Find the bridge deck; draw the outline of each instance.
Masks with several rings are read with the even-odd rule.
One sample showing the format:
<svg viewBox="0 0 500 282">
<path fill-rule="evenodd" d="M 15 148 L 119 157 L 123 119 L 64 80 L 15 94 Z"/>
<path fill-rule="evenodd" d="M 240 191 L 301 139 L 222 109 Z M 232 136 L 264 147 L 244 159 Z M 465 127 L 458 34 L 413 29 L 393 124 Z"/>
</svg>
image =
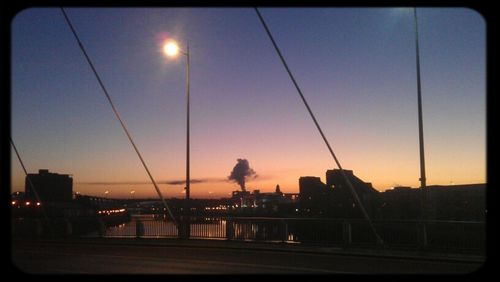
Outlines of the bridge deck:
<svg viewBox="0 0 500 282">
<path fill-rule="evenodd" d="M 47 240 L 29 241 L 13 240 L 12 261 L 21 271 L 31 273 L 84 273 L 129 274 L 133 273 L 188 274 L 298 273 L 321 273 L 406 274 L 428 273 L 435 274 L 463 274 L 473 272 L 482 266 L 484 259 L 480 257 L 466 256 L 435 255 L 379 250 L 344 250 L 332 248 L 283 244 L 255 243 L 197 240 L 111 239 L 80 239 L 52 241 Z"/>
</svg>

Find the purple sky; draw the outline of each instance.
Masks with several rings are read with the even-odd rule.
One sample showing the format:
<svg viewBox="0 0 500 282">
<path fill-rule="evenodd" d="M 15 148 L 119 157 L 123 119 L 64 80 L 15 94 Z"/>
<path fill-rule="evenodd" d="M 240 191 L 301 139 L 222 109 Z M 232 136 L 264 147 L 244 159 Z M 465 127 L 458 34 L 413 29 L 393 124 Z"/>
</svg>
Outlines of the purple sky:
<svg viewBox="0 0 500 282">
<path fill-rule="evenodd" d="M 246 159 L 259 176 L 247 183 L 247 188 L 271 191 L 279 183 L 283 192 L 298 192 L 298 177 L 303 176 L 320 176 L 324 182 L 325 171 L 336 166 L 278 58 L 254 10 L 250 8 L 67 8 L 67 12 L 106 86 L 153 174 L 158 181 L 181 180 L 185 178 L 185 58 L 166 58 L 161 51 L 161 45 L 166 36 L 178 40 L 183 48 L 189 39 L 191 55 L 191 178 L 219 180 L 191 184 L 192 197 L 224 197 L 239 185 L 225 181 L 239 158 Z M 418 187 L 419 165 L 414 27 L 412 8 L 261 8 L 261 12 L 342 165 L 382 191 L 396 185 Z M 148 178 L 98 85 L 59 9 L 53 8 L 35 8 L 21 11 L 12 22 L 12 136 L 30 173 L 42 168 L 59 173 L 73 174 L 75 190 L 83 194 L 102 195 L 107 190 L 115 196 L 126 196 L 134 189 L 136 197 L 155 195 L 153 186 L 148 184 Z M 418 8 L 426 159 L 428 184 L 486 183 L 486 160 L 485 23 L 481 15 L 472 10 L 459 8 Z M 12 191 L 24 190 L 24 176 L 17 158 L 12 154 Z M 182 185 L 161 184 L 165 197 L 182 197 Z"/>
</svg>

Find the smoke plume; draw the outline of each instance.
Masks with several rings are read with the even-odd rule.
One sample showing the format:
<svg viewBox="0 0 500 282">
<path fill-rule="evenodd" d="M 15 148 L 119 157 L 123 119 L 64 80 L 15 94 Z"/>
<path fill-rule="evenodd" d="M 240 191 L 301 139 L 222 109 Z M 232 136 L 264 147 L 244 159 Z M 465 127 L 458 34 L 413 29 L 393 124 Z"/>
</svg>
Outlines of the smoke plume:
<svg viewBox="0 0 500 282">
<path fill-rule="evenodd" d="M 234 167 L 228 179 L 237 182 L 240 186 L 242 190 L 242 191 L 246 191 L 245 184 L 246 179 L 250 177 L 254 177 L 253 178 L 257 177 L 256 172 L 251 168 L 250 168 L 248 160 L 244 159 L 237 159 L 237 163 Z"/>
</svg>

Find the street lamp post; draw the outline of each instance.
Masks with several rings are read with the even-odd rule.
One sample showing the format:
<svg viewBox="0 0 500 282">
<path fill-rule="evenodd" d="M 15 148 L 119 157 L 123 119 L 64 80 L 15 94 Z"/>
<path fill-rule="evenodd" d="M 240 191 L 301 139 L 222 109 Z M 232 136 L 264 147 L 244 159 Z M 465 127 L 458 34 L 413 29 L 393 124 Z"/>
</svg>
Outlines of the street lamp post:
<svg viewBox="0 0 500 282">
<path fill-rule="evenodd" d="M 186 143 L 186 199 L 189 200 L 190 198 L 190 60 L 189 49 L 189 45 L 187 42 L 187 46 L 185 54 L 186 56 L 186 65 L 187 63 L 186 72 L 186 99 L 187 115 L 186 122 L 187 120 Z"/>
<path fill-rule="evenodd" d="M 186 70 L 186 111 L 187 115 L 186 122 L 186 166 L 186 199 L 189 200 L 190 198 L 190 62 L 189 43 L 187 43 L 187 47 L 185 52 L 181 50 L 176 42 L 170 41 L 164 45 L 164 51 L 167 55 L 171 57 L 175 57 L 179 53 L 186 56 L 186 61 L 187 65 Z"/>
<path fill-rule="evenodd" d="M 425 159 L 424 148 L 423 126 L 422 107 L 421 86 L 420 63 L 419 38 L 418 31 L 418 24 L 417 11 L 415 6 L 414 10 L 414 14 L 416 51 L 417 85 L 418 105 L 418 115 L 419 137 L 420 164 L 420 174 L 421 204 L 421 219 L 425 220 L 428 219 L 428 199 L 426 183 Z"/>
<path fill-rule="evenodd" d="M 171 41 L 164 45 L 164 51 L 167 55 L 171 57 L 175 57 L 179 53 L 186 56 L 186 115 L 187 113 L 186 124 L 186 185 L 185 189 L 186 195 L 186 201 L 184 213 L 182 213 L 186 216 L 182 219 L 180 221 L 179 231 L 181 239 L 188 239 L 190 236 L 190 207 L 189 203 L 190 195 L 190 62 L 189 43 L 187 43 L 186 50 L 185 52 L 179 48 L 177 42 Z"/>
<path fill-rule="evenodd" d="M 420 176 L 421 188 L 424 189 L 426 188 L 425 161 L 424 154 L 423 124 L 422 111 L 421 82 L 420 69 L 420 59 L 418 29 L 418 25 L 417 12 L 415 7 L 414 10 L 415 31 L 416 51 L 416 62 L 417 74 L 418 108 L 419 134 L 420 159 Z"/>
</svg>

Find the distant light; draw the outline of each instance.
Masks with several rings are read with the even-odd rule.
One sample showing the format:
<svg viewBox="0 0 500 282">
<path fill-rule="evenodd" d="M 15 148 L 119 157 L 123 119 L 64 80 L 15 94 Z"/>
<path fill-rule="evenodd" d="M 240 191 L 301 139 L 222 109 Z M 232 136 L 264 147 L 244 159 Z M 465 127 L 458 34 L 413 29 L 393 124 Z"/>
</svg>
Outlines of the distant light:
<svg viewBox="0 0 500 282">
<path fill-rule="evenodd" d="M 31 204 L 28 200 L 25 204 L 26 206 L 27 204 L 27 206 Z"/>
<path fill-rule="evenodd" d="M 36 206 L 40 206 L 41 204 L 42 203 L 38 202 L 37 201 Z"/>
<path fill-rule="evenodd" d="M 16 203 L 16 201 L 12 201 L 12 205 L 15 205 Z"/>
<path fill-rule="evenodd" d="M 164 45 L 163 50 L 166 55 L 171 57 L 175 57 L 179 52 L 179 48 L 176 42 L 172 41 L 171 41 L 169 42 L 168 42 Z"/>
</svg>

